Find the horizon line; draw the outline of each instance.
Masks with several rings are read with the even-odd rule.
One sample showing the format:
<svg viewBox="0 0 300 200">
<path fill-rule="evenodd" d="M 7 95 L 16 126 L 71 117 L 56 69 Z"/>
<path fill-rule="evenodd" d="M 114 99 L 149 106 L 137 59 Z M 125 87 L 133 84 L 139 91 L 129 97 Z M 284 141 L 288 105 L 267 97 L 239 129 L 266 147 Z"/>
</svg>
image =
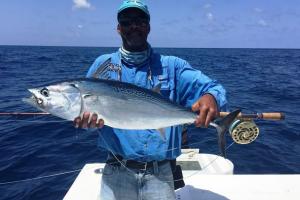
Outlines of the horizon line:
<svg viewBox="0 0 300 200">
<path fill-rule="evenodd" d="M 279 49 L 285 50 L 283 49 L 289 50 L 287 49 L 294 50 L 300 50 L 300 46 L 299 48 L 294 48 L 276 47 L 172 47 L 152 46 L 152 48 L 156 48 L 175 49 L 277 49 L 281 50 Z M 7 46 L 13 46 L 32 47 L 67 47 L 84 48 L 120 48 L 120 46 L 86 46 L 68 45 L 37 45 L 11 44 L 0 44 L 0 47 Z"/>
</svg>

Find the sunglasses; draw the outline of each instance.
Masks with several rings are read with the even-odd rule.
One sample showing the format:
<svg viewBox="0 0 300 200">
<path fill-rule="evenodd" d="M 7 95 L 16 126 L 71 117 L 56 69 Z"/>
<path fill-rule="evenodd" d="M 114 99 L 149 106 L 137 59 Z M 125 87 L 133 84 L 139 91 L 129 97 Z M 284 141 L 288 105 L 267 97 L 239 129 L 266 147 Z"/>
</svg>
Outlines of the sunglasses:
<svg viewBox="0 0 300 200">
<path fill-rule="evenodd" d="M 132 25 L 133 25 L 133 22 L 136 26 L 145 27 L 149 24 L 149 20 L 145 18 L 124 18 L 119 20 L 119 24 L 124 27 L 128 27 Z"/>
</svg>

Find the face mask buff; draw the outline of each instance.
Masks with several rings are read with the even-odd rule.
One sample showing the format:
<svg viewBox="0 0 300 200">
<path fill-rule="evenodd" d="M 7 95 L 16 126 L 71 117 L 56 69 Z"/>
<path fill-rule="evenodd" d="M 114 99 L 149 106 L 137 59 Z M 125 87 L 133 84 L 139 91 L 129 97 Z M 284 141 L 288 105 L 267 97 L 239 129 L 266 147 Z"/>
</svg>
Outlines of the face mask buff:
<svg viewBox="0 0 300 200">
<path fill-rule="evenodd" d="M 123 61 L 129 64 L 134 65 L 140 65 L 144 63 L 150 58 L 151 52 L 151 47 L 152 46 L 148 45 L 148 49 L 144 51 L 138 52 L 132 52 L 125 50 L 122 46 L 119 50 L 120 54 L 121 52 L 121 57 Z"/>
</svg>

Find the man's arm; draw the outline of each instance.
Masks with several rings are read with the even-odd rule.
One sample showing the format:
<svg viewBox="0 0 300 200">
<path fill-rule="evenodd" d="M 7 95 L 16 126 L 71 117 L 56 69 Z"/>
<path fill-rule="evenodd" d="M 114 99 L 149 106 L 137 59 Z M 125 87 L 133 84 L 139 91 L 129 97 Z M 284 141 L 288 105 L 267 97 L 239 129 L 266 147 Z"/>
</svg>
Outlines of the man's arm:
<svg viewBox="0 0 300 200">
<path fill-rule="evenodd" d="M 208 127 L 209 123 L 219 115 L 219 110 L 226 110 L 227 104 L 226 96 L 226 92 L 222 85 L 221 85 L 215 80 L 211 79 L 199 70 L 193 69 L 185 60 L 178 59 L 179 64 L 178 69 L 177 80 L 177 88 L 178 100 L 180 104 L 187 107 L 191 107 L 194 112 L 200 112 L 195 122 L 195 126 L 203 126 Z"/>
</svg>

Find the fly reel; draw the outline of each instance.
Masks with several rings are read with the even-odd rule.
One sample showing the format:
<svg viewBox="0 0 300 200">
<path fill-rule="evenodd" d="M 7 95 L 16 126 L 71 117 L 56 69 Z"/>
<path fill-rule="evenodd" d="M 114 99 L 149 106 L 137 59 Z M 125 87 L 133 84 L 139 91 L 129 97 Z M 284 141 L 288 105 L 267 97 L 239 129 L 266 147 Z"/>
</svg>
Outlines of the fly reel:
<svg viewBox="0 0 300 200">
<path fill-rule="evenodd" d="M 257 138 L 259 134 L 259 130 L 258 126 L 253 122 L 255 121 L 247 121 L 249 120 L 244 121 L 240 120 L 236 120 L 236 121 L 232 123 L 229 129 L 229 131 L 233 140 L 237 143 L 240 144 L 248 144 L 252 142 Z"/>
</svg>

